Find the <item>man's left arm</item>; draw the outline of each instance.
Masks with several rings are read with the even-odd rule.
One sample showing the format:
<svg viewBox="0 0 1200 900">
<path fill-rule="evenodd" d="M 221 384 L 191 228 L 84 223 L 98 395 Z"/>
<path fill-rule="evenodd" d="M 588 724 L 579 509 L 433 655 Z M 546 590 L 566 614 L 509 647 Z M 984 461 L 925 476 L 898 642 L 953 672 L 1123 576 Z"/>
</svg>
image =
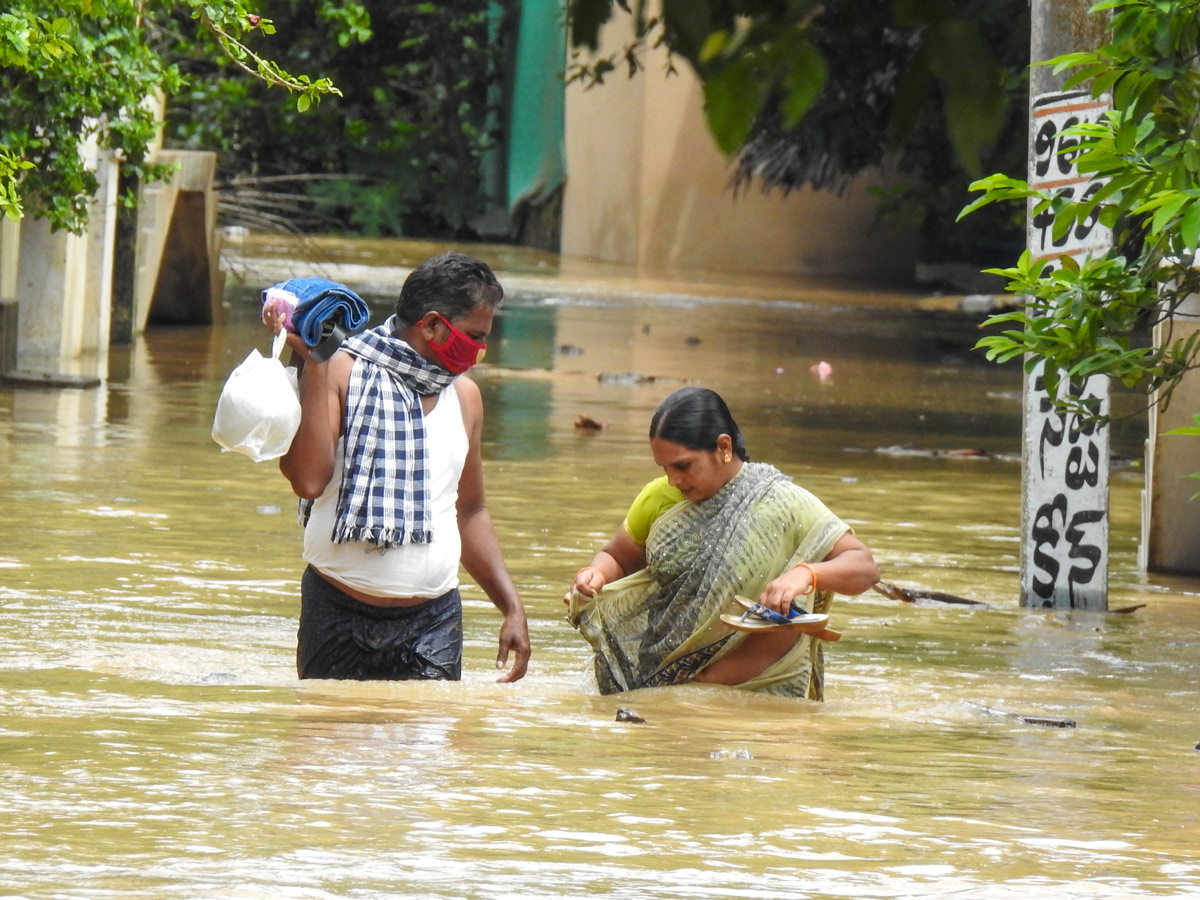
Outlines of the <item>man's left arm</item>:
<svg viewBox="0 0 1200 900">
<path fill-rule="evenodd" d="M 482 428 L 482 401 L 477 386 L 465 377 L 459 379 L 459 397 L 469 438 L 469 449 L 458 487 L 457 515 L 462 547 L 461 561 L 464 567 L 503 615 L 496 666 L 502 668 L 508 664 L 510 653 L 515 654 L 513 665 L 498 681 L 513 682 L 524 676 L 531 651 L 525 611 L 504 562 L 491 518 L 485 504 L 480 439 Z"/>
</svg>

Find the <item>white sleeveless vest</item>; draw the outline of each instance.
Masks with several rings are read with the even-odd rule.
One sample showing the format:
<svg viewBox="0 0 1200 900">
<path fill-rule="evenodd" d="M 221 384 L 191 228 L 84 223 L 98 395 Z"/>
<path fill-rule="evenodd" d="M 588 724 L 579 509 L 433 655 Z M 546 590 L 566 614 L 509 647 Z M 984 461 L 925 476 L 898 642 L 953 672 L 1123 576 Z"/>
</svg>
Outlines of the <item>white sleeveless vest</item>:
<svg viewBox="0 0 1200 900">
<path fill-rule="evenodd" d="M 379 597 L 437 597 L 457 586 L 461 549 L 456 510 L 457 490 L 469 445 L 456 386 L 454 382 L 442 390 L 433 409 L 424 418 L 429 469 L 433 540 L 429 543 L 407 544 L 385 550 L 357 541 L 339 544 L 331 542 L 344 457 L 344 437 L 338 441 L 335 453 L 333 476 L 320 497 L 315 499 L 304 534 L 303 560 L 327 575 L 362 592 Z"/>
</svg>

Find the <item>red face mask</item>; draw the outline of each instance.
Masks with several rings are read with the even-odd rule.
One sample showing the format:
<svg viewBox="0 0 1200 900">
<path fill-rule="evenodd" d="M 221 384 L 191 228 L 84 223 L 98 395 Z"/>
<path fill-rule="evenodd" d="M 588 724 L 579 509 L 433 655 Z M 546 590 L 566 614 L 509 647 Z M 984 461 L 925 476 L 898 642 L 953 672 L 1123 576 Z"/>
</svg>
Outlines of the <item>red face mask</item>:
<svg viewBox="0 0 1200 900">
<path fill-rule="evenodd" d="M 461 374 L 483 359 L 486 352 L 486 344 L 474 340 L 451 324 L 449 320 L 439 313 L 438 315 L 449 331 L 447 339 L 440 344 L 431 341 L 430 345 L 443 367 L 454 374 Z"/>
</svg>

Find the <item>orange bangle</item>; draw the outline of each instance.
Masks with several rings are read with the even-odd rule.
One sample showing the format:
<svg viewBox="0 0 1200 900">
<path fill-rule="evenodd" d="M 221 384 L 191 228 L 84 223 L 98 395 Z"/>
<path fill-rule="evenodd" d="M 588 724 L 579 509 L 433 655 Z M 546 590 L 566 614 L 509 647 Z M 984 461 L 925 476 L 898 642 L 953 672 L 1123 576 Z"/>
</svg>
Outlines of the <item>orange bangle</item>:
<svg viewBox="0 0 1200 900">
<path fill-rule="evenodd" d="M 817 577 L 814 569 L 807 563 L 803 562 L 796 564 L 795 568 L 804 568 L 810 573 L 811 583 L 808 589 L 802 593 L 802 596 L 807 596 L 813 594 L 817 588 Z"/>
</svg>

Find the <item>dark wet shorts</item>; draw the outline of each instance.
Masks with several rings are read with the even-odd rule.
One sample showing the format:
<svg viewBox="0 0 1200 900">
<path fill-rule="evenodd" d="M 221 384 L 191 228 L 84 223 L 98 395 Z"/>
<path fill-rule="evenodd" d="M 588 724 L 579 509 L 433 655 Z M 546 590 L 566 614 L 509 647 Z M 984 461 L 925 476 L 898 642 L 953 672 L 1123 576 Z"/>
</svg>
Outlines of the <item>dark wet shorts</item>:
<svg viewBox="0 0 1200 900">
<path fill-rule="evenodd" d="M 462 635 L 461 599 L 457 589 L 415 606 L 379 607 L 363 603 L 346 594 L 308 567 L 303 574 L 301 586 L 302 605 L 298 635 L 297 668 L 300 679 L 322 678 L 356 680 L 457 680 L 461 679 Z"/>
</svg>

